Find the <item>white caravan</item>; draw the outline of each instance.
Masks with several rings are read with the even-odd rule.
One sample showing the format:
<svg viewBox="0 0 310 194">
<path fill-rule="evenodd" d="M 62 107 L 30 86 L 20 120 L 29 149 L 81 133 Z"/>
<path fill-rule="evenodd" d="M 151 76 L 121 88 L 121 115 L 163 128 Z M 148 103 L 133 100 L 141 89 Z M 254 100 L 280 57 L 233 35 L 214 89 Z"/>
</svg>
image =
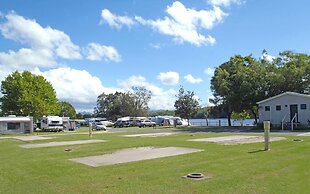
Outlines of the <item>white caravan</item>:
<svg viewBox="0 0 310 194">
<path fill-rule="evenodd" d="M 164 126 L 174 125 L 175 120 L 176 121 L 176 125 L 187 126 L 188 124 L 187 119 L 183 119 L 179 117 L 164 115 L 166 116 L 159 116 L 153 117 L 152 116 L 151 121 L 154 121 L 157 125 Z"/>
<path fill-rule="evenodd" d="M 56 116 L 45 116 L 41 118 L 41 129 L 44 131 L 62 131 L 64 128 L 63 124 L 63 120 L 62 117 Z"/>
</svg>

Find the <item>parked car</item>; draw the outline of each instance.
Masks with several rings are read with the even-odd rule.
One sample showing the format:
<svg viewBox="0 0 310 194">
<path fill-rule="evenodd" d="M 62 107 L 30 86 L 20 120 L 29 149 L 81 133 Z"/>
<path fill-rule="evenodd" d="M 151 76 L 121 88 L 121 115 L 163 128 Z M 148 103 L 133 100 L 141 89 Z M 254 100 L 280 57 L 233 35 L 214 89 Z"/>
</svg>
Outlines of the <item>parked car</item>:
<svg viewBox="0 0 310 194">
<path fill-rule="evenodd" d="M 119 127 L 120 128 L 125 127 L 129 127 L 130 125 L 129 121 L 119 120 L 117 120 L 114 124 L 114 128 Z"/>
<path fill-rule="evenodd" d="M 114 124 L 112 121 L 105 120 L 107 121 L 101 121 L 99 122 L 107 127 L 111 127 L 115 125 Z"/>
<path fill-rule="evenodd" d="M 98 130 L 102 130 L 106 131 L 107 130 L 106 125 L 100 122 L 96 122 L 92 124 L 93 128 L 93 129 Z"/>
<path fill-rule="evenodd" d="M 149 126 L 150 127 L 155 127 L 156 125 L 156 123 L 152 121 L 148 120 L 143 120 L 139 122 L 138 125 L 140 128 L 143 127 Z"/>
</svg>

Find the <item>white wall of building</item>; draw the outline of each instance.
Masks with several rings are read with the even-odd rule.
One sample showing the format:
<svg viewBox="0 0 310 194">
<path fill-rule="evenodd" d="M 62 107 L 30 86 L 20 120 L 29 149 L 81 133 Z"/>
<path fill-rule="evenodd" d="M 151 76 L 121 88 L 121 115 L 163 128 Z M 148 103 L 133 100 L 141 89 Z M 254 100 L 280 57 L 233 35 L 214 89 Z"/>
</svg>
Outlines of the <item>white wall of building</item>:
<svg viewBox="0 0 310 194">
<path fill-rule="evenodd" d="M 290 122 L 291 115 L 290 114 L 290 105 L 297 105 L 298 115 L 298 120 L 301 124 L 306 125 L 308 124 L 308 120 L 310 120 L 310 95 L 302 95 L 295 93 L 288 92 L 281 95 L 280 95 L 270 98 L 270 100 L 267 99 L 258 103 L 259 109 L 259 122 L 261 123 L 266 120 L 271 120 L 269 121 L 273 124 L 281 124 L 282 119 L 285 118 L 284 122 Z M 306 108 L 307 109 L 301 109 L 301 104 L 305 104 Z M 265 108 L 266 106 L 270 106 L 270 111 L 266 111 Z M 281 110 L 276 110 L 276 106 L 281 106 Z"/>
</svg>

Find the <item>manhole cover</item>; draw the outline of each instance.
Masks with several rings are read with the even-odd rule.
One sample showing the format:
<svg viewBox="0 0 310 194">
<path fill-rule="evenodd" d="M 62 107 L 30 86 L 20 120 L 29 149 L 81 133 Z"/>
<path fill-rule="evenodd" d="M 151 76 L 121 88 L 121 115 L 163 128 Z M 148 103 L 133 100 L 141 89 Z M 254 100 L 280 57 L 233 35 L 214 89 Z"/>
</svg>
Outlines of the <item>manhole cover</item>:
<svg viewBox="0 0 310 194">
<path fill-rule="evenodd" d="M 207 178 L 210 178 L 201 173 L 191 173 L 189 174 L 188 174 L 182 177 L 185 178 L 193 180 L 203 180 Z"/>
</svg>

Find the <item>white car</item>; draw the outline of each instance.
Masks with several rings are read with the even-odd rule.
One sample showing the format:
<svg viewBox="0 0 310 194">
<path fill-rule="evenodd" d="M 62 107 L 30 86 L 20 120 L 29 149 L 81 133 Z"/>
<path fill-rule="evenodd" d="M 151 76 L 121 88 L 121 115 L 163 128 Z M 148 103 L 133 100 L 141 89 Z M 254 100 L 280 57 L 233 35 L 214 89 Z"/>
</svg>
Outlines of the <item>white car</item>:
<svg viewBox="0 0 310 194">
<path fill-rule="evenodd" d="M 148 126 L 151 127 L 155 127 L 156 125 L 156 123 L 152 121 L 148 120 L 142 120 L 144 121 L 140 121 L 138 124 L 138 126 L 141 127 L 139 128 Z"/>
<path fill-rule="evenodd" d="M 102 130 L 106 131 L 107 129 L 106 125 L 103 124 L 99 122 L 100 123 L 95 123 L 94 128 L 97 130 Z"/>
</svg>

